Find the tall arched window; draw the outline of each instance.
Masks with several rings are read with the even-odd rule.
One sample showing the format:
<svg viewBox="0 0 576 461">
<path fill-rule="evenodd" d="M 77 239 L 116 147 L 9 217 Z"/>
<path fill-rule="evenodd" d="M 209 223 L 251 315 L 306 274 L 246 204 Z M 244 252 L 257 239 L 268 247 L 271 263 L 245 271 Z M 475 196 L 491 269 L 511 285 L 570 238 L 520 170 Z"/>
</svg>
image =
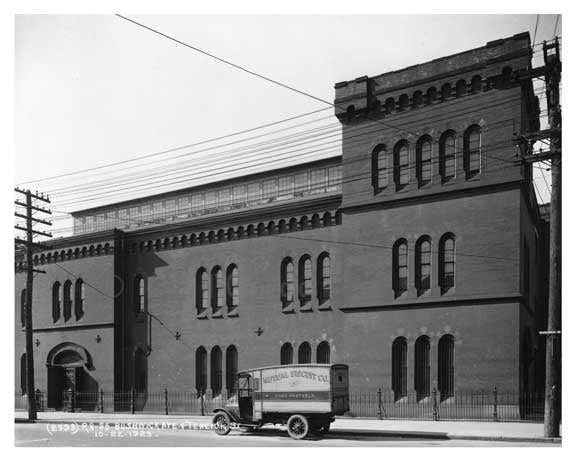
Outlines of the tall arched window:
<svg viewBox="0 0 576 461">
<path fill-rule="evenodd" d="M 414 387 L 416 392 L 416 396 L 418 401 L 429 396 L 430 394 L 430 344 L 428 336 L 421 336 L 416 340 L 415 347 L 415 356 L 414 363 L 415 367 L 414 372 Z"/>
<path fill-rule="evenodd" d="M 227 269 L 226 285 L 227 285 L 226 293 L 228 313 L 233 312 L 238 307 L 239 303 L 239 279 L 238 268 L 235 264 L 231 264 Z"/>
<path fill-rule="evenodd" d="M 286 307 L 291 304 L 294 300 L 295 289 L 294 278 L 294 265 L 291 258 L 287 257 L 282 261 L 281 268 L 281 299 L 283 307 Z"/>
<path fill-rule="evenodd" d="M 238 353 L 236 348 L 233 344 L 226 349 L 226 388 L 229 395 L 235 394 L 236 390 L 236 377 L 238 370 Z"/>
<path fill-rule="evenodd" d="M 196 354 L 196 390 L 200 393 L 206 391 L 207 385 L 207 353 L 204 347 L 202 346 L 197 349 Z"/>
<path fill-rule="evenodd" d="M 280 361 L 281 365 L 292 364 L 293 362 L 293 348 L 291 344 L 289 343 L 284 343 L 281 348 L 281 356 Z"/>
<path fill-rule="evenodd" d="M 439 284 L 441 288 L 441 292 L 445 293 L 455 286 L 455 239 L 453 234 L 449 233 L 443 236 L 440 240 L 439 249 Z"/>
<path fill-rule="evenodd" d="M 211 290 L 212 288 L 211 297 L 212 310 L 214 314 L 219 311 L 223 307 L 224 295 L 224 291 L 223 276 L 221 268 L 217 266 L 211 271 Z"/>
<path fill-rule="evenodd" d="M 71 319 L 72 313 L 72 282 L 68 279 L 63 286 L 63 317 L 65 322 Z"/>
<path fill-rule="evenodd" d="M 200 314 L 204 313 L 208 308 L 208 277 L 206 269 L 202 267 L 197 271 L 196 278 L 196 295 L 197 313 Z"/>
<path fill-rule="evenodd" d="M 299 298 L 302 305 L 303 305 L 310 301 L 312 296 L 312 266 L 311 259 L 309 255 L 305 255 L 300 258 L 298 275 L 299 283 L 298 282 Z"/>
<path fill-rule="evenodd" d="M 328 342 L 327 341 L 323 341 L 318 344 L 316 354 L 316 362 L 318 363 L 325 364 L 329 364 L 330 362 L 330 347 Z"/>
<path fill-rule="evenodd" d="M 408 249 L 407 242 L 405 239 L 401 239 L 396 241 L 393 247 L 393 287 L 396 298 L 407 291 L 408 269 Z"/>
<path fill-rule="evenodd" d="M 480 127 L 475 125 L 467 129 L 464 138 L 464 166 L 467 178 L 473 177 L 473 176 L 481 172 L 481 134 Z"/>
<path fill-rule="evenodd" d="M 141 394 L 145 393 L 147 388 L 147 359 L 145 354 L 142 349 L 136 349 L 134 357 L 134 389 L 136 393 Z"/>
<path fill-rule="evenodd" d="M 331 272 L 330 257 L 328 253 L 324 252 L 318 257 L 317 266 L 317 282 L 318 286 L 317 288 L 319 303 L 321 304 L 330 299 L 331 291 Z"/>
<path fill-rule="evenodd" d="M 146 306 L 146 301 L 145 280 L 141 275 L 137 275 L 134 280 L 134 309 L 136 314 L 145 312 Z"/>
<path fill-rule="evenodd" d="M 300 346 L 298 350 L 298 363 L 301 364 L 306 364 L 311 363 L 311 348 L 309 342 L 305 342 L 300 345 Z"/>
<path fill-rule="evenodd" d="M 419 187 L 423 186 L 431 182 L 432 178 L 432 140 L 428 135 L 419 140 L 417 147 L 417 176 Z"/>
<path fill-rule="evenodd" d="M 392 386 L 395 402 L 407 396 L 407 340 L 403 337 L 397 337 L 392 344 Z"/>
<path fill-rule="evenodd" d="M 20 383 L 21 391 L 22 395 L 27 394 L 27 362 L 26 355 L 25 353 L 21 355 L 20 362 Z"/>
<path fill-rule="evenodd" d="M 85 285 L 82 279 L 77 279 L 75 283 L 75 295 L 74 306 L 75 316 L 76 320 L 80 320 L 84 315 L 85 295 Z"/>
<path fill-rule="evenodd" d="M 438 386 L 441 401 L 443 401 L 454 396 L 454 337 L 448 334 L 441 337 L 438 344 Z"/>
<path fill-rule="evenodd" d="M 394 151 L 394 178 L 396 186 L 396 190 L 400 190 L 407 186 L 410 180 L 409 147 L 408 142 L 404 140 L 396 144 Z"/>
<path fill-rule="evenodd" d="M 419 296 L 429 290 L 431 285 L 431 243 L 429 237 L 422 237 L 417 241 L 415 254 L 416 264 L 416 287 L 418 295 Z"/>
<path fill-rule="evenodd" d="M 372 153 L 372 181 L 373 187 L 376 192 L 387 186 L 388 182 L 388 155 L 387 150 L 385 145 L 381 144 L 375 147 Z"/>
<path fill-rule="evenodd" d="M 221 393 L 222 387 L 222 354 L 221 350 L 219 346 L 214 346 L 211 351 L 210 358 L 211 374 L 211 378 L 210 383 L 213 397 Z"/>
<path fill-rule="evenodd" d="M 60 318 L 61 308 L 61 286 L 59 282 L 54 282 L 52 290 L 52 314 L 53 322 L 57 322 Z"/>
<path fill-rule="evenodd" d="M 25 328 L 26 310 L 26 306 L 27 298 L 26 291 L 25 289 L 21 291 L 20 304 L 20 318 L 21 326 Z"/>
<path fill-rule="evenodd" d="M 454 132 L 448 131 L 443 134 L 440 139 L 440 173 L 442 182 L 448 182 L 456 176 L 456 138 Z"/>
</svg>

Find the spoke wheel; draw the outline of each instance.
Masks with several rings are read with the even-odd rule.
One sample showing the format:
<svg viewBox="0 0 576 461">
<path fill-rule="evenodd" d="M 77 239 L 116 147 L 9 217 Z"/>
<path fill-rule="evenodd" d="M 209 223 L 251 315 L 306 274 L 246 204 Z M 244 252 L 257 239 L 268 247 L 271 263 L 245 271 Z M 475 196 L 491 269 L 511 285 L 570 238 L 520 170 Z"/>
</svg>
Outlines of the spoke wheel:
<svg viewBox="0 0 576 461">
<path fill-rule="evenodd" d="M 304 438 L 308 435 L 309 429 L 309 423 L 305 416 L 299 415 L 292 415 L 288 420 L 287 425 L 287 429 L 290 436 L 295 439 L 299 440 Z"/>
<path fill-rule="evenodd" d="M 230 419 L 227 414 L 223 412 L 218 412 L 213 418 L 212 422 L 214 426 L 214 431 L 219 435 L 227 435 L 231 430 Z"/>
</svg>

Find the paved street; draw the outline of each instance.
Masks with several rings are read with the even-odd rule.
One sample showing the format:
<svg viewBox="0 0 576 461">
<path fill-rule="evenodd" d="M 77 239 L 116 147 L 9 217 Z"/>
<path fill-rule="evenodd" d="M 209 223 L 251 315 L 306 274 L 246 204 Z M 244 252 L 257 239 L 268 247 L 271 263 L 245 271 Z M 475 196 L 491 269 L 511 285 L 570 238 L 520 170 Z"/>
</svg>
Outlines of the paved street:
<svg viewBox="0 0 576 461">
<path fill-rule="evenodd" d="M 291 440 L 283 430 L 265 429 L 257 433 L 245 433 L 233 430 L 228 436 L 219 436 L 208 430 L 159 429 L 138 431 L 126 429 L 122 430 L 98 430 L 97 425 L 93 430 L 79 427 L 62 430 L 65 426 L 60 427 L 43 423 L 35 424 L 15 424 L 15 445 L 19 447 L 34 446 L 52 446 L 57 447 L 68 446 L 129 447 L 133 446 L 192 447 L 223 446 L 357 446 L 431 446 L 541 446 L 556 447 L 561 445 L 546 443 L 506 442 L 459 440 L 418 439 L 395 437 L 380 437 L 356 435 L 350 436 L 330 435 L 326 437 L 314 437 L 301 441 Z"/>
</svg>

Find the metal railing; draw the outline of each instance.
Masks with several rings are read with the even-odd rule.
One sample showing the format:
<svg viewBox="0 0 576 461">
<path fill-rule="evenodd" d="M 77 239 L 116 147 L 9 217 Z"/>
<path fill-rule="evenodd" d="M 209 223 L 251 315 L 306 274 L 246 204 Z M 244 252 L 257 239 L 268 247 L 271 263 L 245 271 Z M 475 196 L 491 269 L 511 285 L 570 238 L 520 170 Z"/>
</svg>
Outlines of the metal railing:
<svg viewBox="0 0 576 461">
<path fill-rule="evenodd" d="M 379 389 L 374 392 L 350 392 L 349 404 L 351 410 L 344 416 L 386 419 L 426 420 L 517 421 L 544 421 L 544 393 L 522 393 L 496 390 L 488 391 L 459 391 L 453 396 L 441 400 L 438 390 L 431 391 L 430 395 L 418 399 L 415 392 L 410 392 L 398 399 L 392 391 L 383 391 Z M 124 413 L 139 413 L 172 415 L 211 415 L 214 409 L 225 405 L 229 396 L 225 391 L 215 394 L 210 391 L 203 392 L 193 391 L 173 391 L 165 389 L 161 391 L 149 391 L 143 392 L 132 390 L 121 392 L 104 391 L 82 392 L 65 391 L 60 395 L 54 395 L 49 398 L 46 392 L 37 390 L 36 397 L 38 411 L 50 411 L 55 410 L 75 412 Z M 27 397 L 18 392 L 15 397 L 15 410 L 22 411 L 27 410 Z"/>
</svg>

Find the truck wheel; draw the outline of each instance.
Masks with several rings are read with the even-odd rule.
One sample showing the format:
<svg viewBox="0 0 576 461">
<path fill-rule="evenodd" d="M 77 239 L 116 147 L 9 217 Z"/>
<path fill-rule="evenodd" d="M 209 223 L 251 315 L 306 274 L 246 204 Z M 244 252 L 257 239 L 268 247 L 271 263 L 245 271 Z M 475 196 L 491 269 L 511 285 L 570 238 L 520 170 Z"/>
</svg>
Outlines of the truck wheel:
<svg viewBox="0 0 576 461">
<path fill-rule="evenodd" d="M 224 412 L 218 412 L 213 418 L 212 422 L 214 426 L 214 431 L 219 435 L 227 435 L 231 430 L 230 417 Z"/>
<path fill-rule="evenodd" d="M 287 429 L 290 436 L 295 439 L 299 440 L 304 438 L 308 435 L 309 429 L 309 423 L 306 417 L 301 415 L 292 415 L 288 420 L 287 425 Z"/>
</svg>

